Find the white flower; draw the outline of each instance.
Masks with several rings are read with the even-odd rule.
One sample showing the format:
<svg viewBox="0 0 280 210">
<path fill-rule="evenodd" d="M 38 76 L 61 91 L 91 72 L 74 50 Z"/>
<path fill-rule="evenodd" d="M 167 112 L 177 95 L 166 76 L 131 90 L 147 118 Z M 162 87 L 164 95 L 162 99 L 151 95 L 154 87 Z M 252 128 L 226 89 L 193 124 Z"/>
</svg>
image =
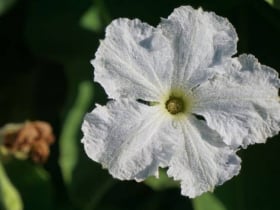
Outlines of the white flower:
<svg viewBox="0 0 280 210">
<path fill-rule="evenodd" d="M 87 155 L 93 160 L 99 162 L 116 178 L 124 180 L 134 179 L 140 182 L 151 175 L 158 176 L 158 167 L 168 167 L 167 175 L 181 181 L 182 194 L 191 197 L 197 196 L 204 192 L 213 190 L 215 186 L 223 183 L 239 173 L 241 160 L 235 153 L 239 146 L 246 148 L 249 144 L 264 143 L 266 139 L 278 133 L 280 126 L 280 109 L 278 97 L 278 90 L 280 83 L 276 71 L 266 66 L 260 65 L 252 55 L 243 55 L 236 58 L 231 58 L 236 52 L 237 35 L 234 28 L 226 19 L 200 9 L 196 10 L 190 7 L 184 6 L 176 9 L 167 19 L 162 19 L 161 23 L 155 28 L 138 20 L 118 19 L 114 21 L 107 27 L 105 40 L 101 42 L 100 46 L 92 63 L 95 69 L 95 80 L 103 86 L 111 101 L 105 106 L 98 105 L 92 112 L 86 115 L 82 128 L 84 134 L 83 141 Z"/>
</svg>

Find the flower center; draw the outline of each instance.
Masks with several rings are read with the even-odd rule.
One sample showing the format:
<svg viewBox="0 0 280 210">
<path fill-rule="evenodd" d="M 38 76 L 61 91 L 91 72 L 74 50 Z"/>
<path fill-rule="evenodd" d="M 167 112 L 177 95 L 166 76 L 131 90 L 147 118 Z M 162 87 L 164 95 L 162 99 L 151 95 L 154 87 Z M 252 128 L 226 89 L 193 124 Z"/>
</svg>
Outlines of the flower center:
<svg viewBox="0 0 280 210">
<path fill-rule="evenodd" d="M 184 112 L 185 106 L 184 108 L 184 103 L 183 99 L 176 97 L 171 97 L 170 99 L 169 97 L 169 101 L 168 99 L 166 103 L 166 108 L 168 111 L 169 112 L 174 115 L 180 113 L 180 112 Z"/>
</svg>

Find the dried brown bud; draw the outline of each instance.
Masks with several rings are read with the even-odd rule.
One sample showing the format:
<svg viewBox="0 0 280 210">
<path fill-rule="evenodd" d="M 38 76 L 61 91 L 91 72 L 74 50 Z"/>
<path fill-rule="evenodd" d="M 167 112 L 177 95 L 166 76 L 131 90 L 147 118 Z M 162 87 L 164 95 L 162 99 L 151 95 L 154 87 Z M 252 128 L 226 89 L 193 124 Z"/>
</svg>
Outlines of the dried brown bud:
<svg viewBox="0 0 280 210">
<path fill-rule="evenodd" d="M 39 140 L 39 141 L 34 142 L 32 146 L 30 154 L 30 158 L 36 163 L 44 163 L 47 159 L 49 156 L 49 154 L 50 152 L 48 143 L 43 140 Z"/>
<path fill-rule="evenodd" d="M 53 134 L 52 133 L 52 127 L 47 123 L 40 121 L 35 121 L 33 124 L 35 128 L 36 128 L 39 133 L 41 137 L 42 138 L 49 144 L 55 143 L 54 142 L 55 139 Z"/>
<path fill-rule="evenodd" d="M 4 148 L 11 154 L 16 156 L 25 157 L 25 158 L 30 157 L 34 162 L 38 163 L 42 163 L 46 161 L 48 157 L 50 152 L 49 147 L 54 141 L 54 137 L 51 126 L 48 123 L 40 121 L 35 121 L 33 122 L 28 122 L 21 124 L 9 124 L 4 127 L 0 130 L 1 143 Z"/>
</svg>

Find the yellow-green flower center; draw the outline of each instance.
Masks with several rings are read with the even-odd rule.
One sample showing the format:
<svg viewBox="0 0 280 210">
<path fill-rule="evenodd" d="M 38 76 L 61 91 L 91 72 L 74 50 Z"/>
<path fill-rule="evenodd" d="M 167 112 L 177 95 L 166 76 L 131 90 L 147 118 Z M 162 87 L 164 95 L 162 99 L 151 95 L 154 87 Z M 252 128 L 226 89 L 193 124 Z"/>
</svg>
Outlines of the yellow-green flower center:
<svg viewBox="0 0 280 210">
<path fill-rule="evenodd" d="M 163 103 L 161 103 L 165 113 L 168 113 L 169 117 L 170 115 L 174 118 L 179 119 L 183 118 L 189 114 L 190 114 L 194 103 L 194 99 L 192 95 L 192 93 L 180 88 L 172 88 L 171 90 L 166 93 L 168 94 L 163 95 L 162 100 Z"/>
<path fill-rule="evenodd" d="M 165 105 L 166 105 L 166 109 L 169 110 L 167 111 L 174 115 L 180 113 L 180 112 L 184 112 L 185 108 L 184 102 L 183 99 L 176 97 L 170 97 L 167 101 Z"/>
</svg>

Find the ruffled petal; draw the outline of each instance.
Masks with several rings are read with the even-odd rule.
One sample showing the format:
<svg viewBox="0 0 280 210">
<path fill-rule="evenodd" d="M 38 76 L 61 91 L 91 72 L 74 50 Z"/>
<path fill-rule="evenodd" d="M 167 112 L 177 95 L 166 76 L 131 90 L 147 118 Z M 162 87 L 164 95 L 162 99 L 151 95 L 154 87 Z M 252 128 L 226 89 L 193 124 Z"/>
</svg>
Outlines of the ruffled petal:
<svg viewBox="0 0 280 210">
<path fill-rule="evenodd" d="M 211 12 L 205 12 L 201 9 L 196 10 L 188 6 L 183 6 L 174 10 L 174 12 L 166 19 L 162 19 L 162 22 L 159 26 L 163 33 L 168 39 L 174 51 L 174 56 L 172 59 L 174 67 L 174 71 L 173 86 L 179 86 L 177 85 L 192 87 L 211 77 L 213 73 L 209 67 L 216 65 L 236 53 L 237 35 L 234 28 L 229 21 L 225 18 L 218 16 Z"/>
<path fill-rule="evenodd" d="M 235 151 L 226 146 L 222 141 L 218 133 L 209 128 L 204 121 L 198 120 L 191 116 L 189 116 L 187 120 L 179 124 L 178 131 L 177 144 L 175 149 L 176 151 L 169 164 L 168 175 L 173 177 L 176 180 L 181 180 L 181 190 L 182 194 L 193 198 L 207 191 L 213 191 L 214 187 L 223 183 L 239 173 L 241 160 L 235 153 Z"/>
<path fill-rule="evenodd" d="M 166 116 L 163 115 L 158 106 L 148 106 L 127 100 L 121 100 L 119 101 L 111 101 L 105 106 L 97 106 L 91 113 L 87 114 L 83 123 L 82 128 L 84 135 L 82 141 L 84 145 L 87 155 L 93 160 L 101 163 L 103 167 L 108 169 L 113 176 L 122 180 L 129 180 L 133 179 L 140 181 L 152 175 L 158 176 L 158 167 L 166 167 L 170 159 L 173 152 L 173 143 L 175 134 L 171 127 L 172 125 L 170 120 L 165 120 Z"/>
<path fill-rule="evenodd" d="M 123 18 L 114 21 L 107 27 L 105 40 L 101 41 L 101 43 L 96 54 L 96 56 L 92 63 L 95 69 L 95 80 L 101 84 L 110 98 L 117 99 L 121 97 L 127 97 L 146 100 L 149 101 L 156 101 L 170 86 L 172 74 L 172 51 L 166 39 L 162 34 L 161 31 L 137 19 L 131 20 Z"/>
<path fill-rule="evenodd" d="M 200 85 L 194 92 L 197 103 L 194 107 L 193 113 L 202 115 L 206 119 L 208 126 L 217 131 L 223 138 L 226 143 L 235 147 L 241 146 L 245 148 L 250 144 L 259 143 L 264 143 L 267 138 L 277 134 L 280 129 L 280 107 L 278 94 L 278 90 L 280 83 L 277 72 L 271 68 L 260 64 L 254 56 L 250 55 L 242 55 L 237 59 L 233 59 L 219 67 L 221 74 L 217 74 L 214 78 Z"/>
</svg>

